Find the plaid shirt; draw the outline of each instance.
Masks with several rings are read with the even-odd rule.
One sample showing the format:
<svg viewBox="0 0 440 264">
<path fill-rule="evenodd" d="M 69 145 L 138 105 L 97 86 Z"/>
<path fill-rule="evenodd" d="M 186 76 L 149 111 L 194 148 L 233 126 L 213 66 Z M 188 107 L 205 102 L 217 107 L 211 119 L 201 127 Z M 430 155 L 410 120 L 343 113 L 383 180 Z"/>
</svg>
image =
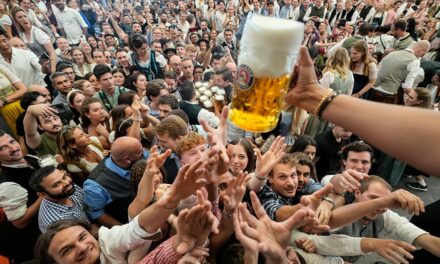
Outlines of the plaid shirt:
<svg viewBox="0 0 440 264">
<path fill-rule="evenodd" d="M 64 219 L 79 219 L 84 221 L 89 222 L 86 213 L 86 205 L 84 201 L 84 193 L 82 189 L 74 183 L 75 192 L 68 198 L 72 200 L 73 204 L 72 206 L 65 205 L 57 203 L 44 199 L 41 204 L 39 211 L 38 222 L 40 230 L 44 233 L 49 225 L 50 225 L 56 221 Z"/>
<path fill-rule="evenodd" d="M 295 197 L 291 198 L 286 198 L 274 192 L 271 187 L 266 184 L 263 188 L 258 195 L 261 202 L 268 215 L 272 220 L 276 220 L 276 212 L 280 207 L 288 205 L 295 205 L 299 203 L 300 202 L 301 194 L 300 192 L 296 192 L 296 193 Z"/>
</svg>

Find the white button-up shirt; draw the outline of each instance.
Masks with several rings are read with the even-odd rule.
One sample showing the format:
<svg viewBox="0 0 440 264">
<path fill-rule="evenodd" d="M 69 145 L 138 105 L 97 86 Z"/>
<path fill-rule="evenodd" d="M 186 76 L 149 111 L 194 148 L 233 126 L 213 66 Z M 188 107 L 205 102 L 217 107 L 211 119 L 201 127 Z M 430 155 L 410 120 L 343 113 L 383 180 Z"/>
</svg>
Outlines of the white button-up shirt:
<svg viewBox="0 0 440 264">
<path fill-rule="evenodd" d="M 86 23 L 78 11 L 75 10 L 68 7 L 65 7 L 63 11 L 59 10 L 56 6 L 52 5 L 52 9 L 56 19 L 59 26 L 63 27 L 67 37 L 69 44 L 78 44 L 83 34 L 82 28 L 88 28 Z"/>
<path fill-rule="evenodd" d="M 41 66 L 39 63 L 39 59 L 32 51 L 20 49 L 12 48 L 12 56 L 11 63 L 6 62 L 6 61 L 0 53 L 0 64 L 4 65 L 9 69 L 28 87 L 33 84 L 45 86 L 44 77 L 43 73 L 41 71 Z"/>
</svg>

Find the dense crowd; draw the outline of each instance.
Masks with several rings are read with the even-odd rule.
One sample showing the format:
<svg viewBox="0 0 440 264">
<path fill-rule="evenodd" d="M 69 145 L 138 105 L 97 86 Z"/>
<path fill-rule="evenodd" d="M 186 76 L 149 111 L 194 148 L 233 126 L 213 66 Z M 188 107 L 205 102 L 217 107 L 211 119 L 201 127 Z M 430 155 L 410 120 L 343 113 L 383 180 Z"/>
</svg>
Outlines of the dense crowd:
<svg viewBox="0 0 440 264">
<path fill-rule="evenodd" d="M 425 178 L 438 175 L 438 106 L 440 92 L 440 0 L 229 0 L 152 0 L 52 0 L 0 0 L 0 116 L 0 232 L 0 263 L 335 263 L 440 263 L 439 201 L 426 206 L 416 193 L 429 191 Z M 277 126 L 271 132 L 257 133 L 241 129 L 228 119 L 241 52 L 244 27 L 256 15 L 296 21 L 304 25 L 302 46 Z M 403 177 L 412 192 L 396 187 Z M 410 216 L 400 216 L 394 209 L 405 209 Z"/>
</svg>

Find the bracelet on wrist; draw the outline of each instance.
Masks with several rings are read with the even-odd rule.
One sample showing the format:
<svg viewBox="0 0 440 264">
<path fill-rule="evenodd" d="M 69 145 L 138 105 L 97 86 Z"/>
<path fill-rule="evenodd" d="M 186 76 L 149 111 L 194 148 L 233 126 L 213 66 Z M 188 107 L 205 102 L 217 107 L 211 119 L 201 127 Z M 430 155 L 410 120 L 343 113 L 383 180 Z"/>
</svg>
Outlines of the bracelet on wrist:
<svg viewBox="0 0 440 264">
<path fill-rule="evenodd" d="M 324 110 L 328 105 L 334 98 L 337 94 L 333 91 L 335 90 L 329 88 L 326 92 L 322 97 L 319 103 L 313 112 L 313 115 L 320 117 L 321 117 L 322 114 Z"/>
<path fill-rule="evenodd" d="M 264 181 L 267 179 L 267 176 L 261 177 L 255 172 L 254 173 L 255 177 L 257 180 Z"/>
<path fill-rule="evenodd" d="M 332 199 L 328 197 L 324 197 L 323 196 L 322 201 L 325 201 L 331 204 L 332 204 L 332 211 L 336 206 L 336 205 L 333 200 L 334 199 Z"/>
<path fill-rule="evenodd" d="M 222 216 L 224 216 L 226 218 L 231 218 L 233 214 L 233 211 L 229 212 L 228 213 L 225 207 L 222 211 Z"/>
</svg>

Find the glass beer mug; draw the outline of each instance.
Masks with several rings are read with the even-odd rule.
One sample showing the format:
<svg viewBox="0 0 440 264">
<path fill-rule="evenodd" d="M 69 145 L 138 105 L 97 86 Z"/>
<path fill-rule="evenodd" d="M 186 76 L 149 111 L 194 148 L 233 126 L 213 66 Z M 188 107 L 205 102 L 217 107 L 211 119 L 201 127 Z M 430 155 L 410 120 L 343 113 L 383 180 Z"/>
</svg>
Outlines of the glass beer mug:
<svg viewBox="0 0 440 264">
<path fill-rule="evenodd" d="M 285 94 L 287 93 L 294 65 L 295 64 L 303 37 L 304 28 L 303 23 L 287 20 L 253 15 L 246 23 L 241 41 L 241 47 L 238 59 L 238 67 L 231 107 L 229 111 L 229 118 L 235 125 L 242 129 L 253 132 L 268 132 L 274 129 L 277 124 Z"/>
</svg>

